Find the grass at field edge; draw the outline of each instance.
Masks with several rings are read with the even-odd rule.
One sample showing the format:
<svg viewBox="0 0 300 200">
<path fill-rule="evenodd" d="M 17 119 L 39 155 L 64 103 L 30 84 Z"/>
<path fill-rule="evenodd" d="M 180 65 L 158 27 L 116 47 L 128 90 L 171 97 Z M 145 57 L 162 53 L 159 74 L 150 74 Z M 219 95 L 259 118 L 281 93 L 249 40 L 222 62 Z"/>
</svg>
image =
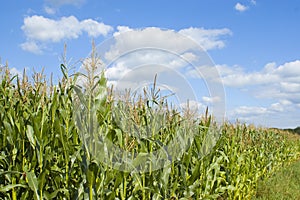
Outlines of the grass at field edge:
<svg viewBox="0 0 300 200">
<path fill-rule="evenodd" d="M 268 178 L 265 180 L 258 183 L 258 185 L 256 197 L 252 198 L 255 200 L 264 200 L 283 199 L 285 200 L 290 199 L 295 199 L 299 200 L 300 198 L 300 160 L 297 161 L 288 166 L 283 168 L 276 172 Z"/>
</svg>

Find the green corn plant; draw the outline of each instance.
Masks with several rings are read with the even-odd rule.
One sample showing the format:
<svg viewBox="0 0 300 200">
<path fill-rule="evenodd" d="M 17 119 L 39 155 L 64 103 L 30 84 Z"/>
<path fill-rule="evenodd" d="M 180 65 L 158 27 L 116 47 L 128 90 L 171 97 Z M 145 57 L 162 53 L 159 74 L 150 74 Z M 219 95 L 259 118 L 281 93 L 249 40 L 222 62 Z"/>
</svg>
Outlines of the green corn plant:
<svg viewBox="0 0 300 200">
<path fill-rule="evenodd" d="M 109 113 L 109 107 L 107 103 L 107 90 L 106 79 L 104 76 L 104 70 L 99 75 L 100 58 L 97 56 L 94 42 L 91 57 L 84 61 L 90 61 L 88 62 L 83 62 L 85 73 L 80 73 L 78 77 L 82 79 L 84 85 L 73 85 L 76 95 L 75 102 L 77 99 L 77 104 L 75 104 L 78 109 L 76 110 L 75 114 L 78 130 L 82 140 L 85 154 L 84 161 L 86 164 L 86 177 L 88 186 L 89 194 L 89 199 L 93 199 L 94 193 L 94 189 L 95 185 L 98 181 L 99 165 L 99 152 L 101 147 L 101 143 L 99 146 L 99 140 L 101 136 L 98 132 L 105 132 L 107 123 L 106 119 Z"/>
</svg>

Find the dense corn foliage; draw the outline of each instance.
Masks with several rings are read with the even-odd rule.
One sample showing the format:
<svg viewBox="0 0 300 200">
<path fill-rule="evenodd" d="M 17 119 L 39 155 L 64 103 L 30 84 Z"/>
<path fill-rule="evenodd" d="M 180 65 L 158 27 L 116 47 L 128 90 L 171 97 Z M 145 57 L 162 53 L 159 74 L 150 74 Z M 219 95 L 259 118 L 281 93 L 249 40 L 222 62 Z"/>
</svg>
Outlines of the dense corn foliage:
<svg viewBox="0 0 300 200">
<path fill-rule="evenodd" d="M 199 118 L 191 117 L 188 110 L 184 112 L 179 112 L 169 107 L 166 101 L 154 91 L 138 97 L 127 96 L 120 100 L 114 97 L 110 89 L 107 93 L 102 90 L 107 85 L 103 74 L 98 77 L 92 77 L 93 81 L 89 83 L 94 95 L 89 98 L 94 102 L 98 125 L 97 130 L 87 135 L 80 132 L 76 125 L 74 110 L 75 101 L 79 101 L 83 95 L 81 88 L 75 84 L 77 76 L 69 76 L 65 66 L 61 65 L 63 77 L 56 86 L 47 83 L 46 77 L 36 72 L 30 80 L 25 74 L 22 78 L 11 77 L 7 68 L 3 68 L 1 73 L 0 98 L 0 199 L 155 199 L 249 199 L 254 195 L 258 180 L 268 175 L 278 168 L 298 158 L 299 154 L 299 140 L 288 140 L 285 135 L 275 131 L 238 124 L 225 123 L 220 127 L 216 127 L 212 119 L 207 113 Z M 90 145 L 86 141 L 98 138 L 97 134 L 104 134 L 108 140 L 122 149 L 133 154 L 159 150 L 161 146 L 166 145 L 176 139 L 176 132 L 193 131 L 193 139 L 188 141 L 187 148 L 167 165 L 162 168 L 151 170 L 153 163 L 140 157 L 134 160 L 131 171 L 118 170 L 115 165 L 118 155 L 110 155 L 111 166 L 109 161 L 103 163 L 98 156 L 105 151 Z M 140 131 L 150 127 L 150 131 L 146 131 L 147 137 L 142 134 L 129 134 L 137 125 Z M 145 172 L 138 170 L 140 165 L 149 162 L 149 169 Z M 122 112 L 117 112 L 127 110 L 127 116 Z M 78 99 L 73 97 L 77 93 Z M 89 117 L 89 113 L 82 118 Z"/>
</svg>

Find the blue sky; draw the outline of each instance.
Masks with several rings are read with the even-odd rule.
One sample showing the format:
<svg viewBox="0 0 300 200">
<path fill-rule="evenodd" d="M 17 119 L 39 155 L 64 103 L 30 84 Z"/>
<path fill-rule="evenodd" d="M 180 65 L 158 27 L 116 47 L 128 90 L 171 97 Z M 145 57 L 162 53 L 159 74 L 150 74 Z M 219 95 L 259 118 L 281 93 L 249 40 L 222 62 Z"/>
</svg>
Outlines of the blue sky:
<svg viewBox="0 0 300 200">
<path fill-rule="evenodd" d="M 155 41 L 167 48 L 174 48 L 167 43 L 175 42 L 168 30 L 184 35 L 196 42 L 206 51 L 220 75 L 220 80 L 225 89 L 224 99 L 226 107 L 226 119 L 233 121 L 238 118 L 240 121 L 259 125 L 277 127 L 295 127 L 300 125 L 300 6 L 300 2 L 295 0 L 283 1 L 259 0 L 222 1 L 212 0 L 162 1 L 154 0 L 150 1 L 132 0 L 125 1 L 117 0 L 67 0 L 21 1 L 6 1 L 1 5 L 0 22 L 1 27 L 0 48 L 0 54 L 2 66 L 7 62 L 13 73 L 21 73 L 24 68 L 30 72 L 44 68 L 47 75 L 54 72 L 54 76 L 61 76 L 59 69 L 60 59 L 65 42 L 67 46 L 67 54 L 73 63 L 86 57 L 91 49 L 91 42 L 94 38 L 96 45 L 110 38 L 126 31 L 130 30 L 140 43 L 150 45 L 152 36 L 160 36 L 157 40 L 169 37 L 169 40 Z M 128 60 L 122 60 L 109 68 L 106 72 L 112 83 L 131 69 L 121 63 L 134 65 Z M 194 102 L 202 108 L 208 104 L 220 101 L 219 97 L 199 92 Z M 198 86 L 197 79 L 188 76 L 184 76 L 195 91 Z M 153 54 L 152 58 L 162 59 L 166 62 L 171 61 Z M 146 68 L 142 70 L 160 71 L 160 68 Z M 142 56 L 133 64 L 141 64 Z"/>
</svg>

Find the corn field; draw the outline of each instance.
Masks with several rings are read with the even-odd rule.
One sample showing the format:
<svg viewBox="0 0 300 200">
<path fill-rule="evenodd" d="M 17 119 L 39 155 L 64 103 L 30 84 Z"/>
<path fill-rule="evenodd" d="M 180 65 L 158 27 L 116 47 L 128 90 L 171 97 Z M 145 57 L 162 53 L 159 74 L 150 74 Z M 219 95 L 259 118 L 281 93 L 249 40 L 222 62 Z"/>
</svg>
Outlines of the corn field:
<svg viewBox="0 0 300 200">
<path fill-rule="evenodd" d="M 251 199 L 255 194 L 258 180 L 268 176 L 277 169 L 299 158 L 300 144 L 299 139 L 290 139 L 279 131 L 240 124 L 225 123 L 218 128 L 211 116 L 206 112 L 200 117 L 191 116 L 188 110 L 180 112 L 168 105 L 167 101 L 154 89 L 140 97 L 127 93 L 117 99 L 111 88 L 107 88 L 107 81 L 103 73 L 95 77 L 92 69 L 86 77 L 89 81 L 85 89 L 89 90 L 88 96 L 76 82 L 80 74 L 69 75 L 68 68 L 61 64 L 62 77 L 57 85 L 53 85 L 42 73 L 36 73 L 29 79 L 24 71 L 23 77 L 11 76 L 7 66 L 1 69 L 0 102 L 0 199 L 121 199 L 158 199 Z M 103 138 L 131 155 L 155 152 L 176 140 L 181 140 L 180 133 L 192 132 L 193 138 L 187 141 L 186 148 L 181 152 L 167 152 L 173 156 L 172 162 L 164 163 L 161 168 L 147 157 L 137 156 L 130 165 L 130 170 L 124 167 L 125 163 L 118 160 L 120 156 L 115 153 L 107 152 L 104 142 L 97 145 L 89 145 L 94 141 Z M 96 118 L 97 124 L 92 131 L 87 130 L 87 124 L 94 123 Z M 82 120 L 78 123 L 76 114 L 80 115 Z M 154 162 L 168 162 L 168 159 L 159 160 Z M 135 128 L 146 131 L 134 132 Z M 147 167 L 140 171 L 142 165 Z M 89 114 L 92 109 L 95 114 Z"/>
</svg>

